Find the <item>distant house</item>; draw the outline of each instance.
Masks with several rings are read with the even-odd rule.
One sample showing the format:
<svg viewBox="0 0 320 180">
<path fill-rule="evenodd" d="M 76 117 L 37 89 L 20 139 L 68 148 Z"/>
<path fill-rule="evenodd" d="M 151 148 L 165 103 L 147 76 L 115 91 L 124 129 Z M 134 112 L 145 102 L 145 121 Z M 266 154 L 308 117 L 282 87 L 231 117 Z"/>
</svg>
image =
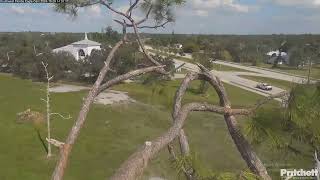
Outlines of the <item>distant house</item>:
<svg viewBox="0 0 320 180">
<path fill-rule="evenodd" d="M 89 40 L 87 37 L 87 33 L 85 33 L 85 35 L 84 40 L 78 41 L 62 47 L 54 49 L 53 50 L 54 53 L 63 52 L 68 52 L 72 54 L 76 60 L 82 59 L 86 57 L 91 55 L 92 50 L 96 49 L 97 50 L 101 50 L 101 44 L 97 42 Z"/>
<path fill-rule="evenodd" d="M 178 49 L 182 49 L 183 47 L 183 45 L 178 43 L 173 45 L 175 46 L 174 47 Z"/>
<path fill-rule="evenodd" d="M 285 52 L 279 52 L 279 50 L 275 51 L 271 51 L 266 54 L 268 57 L 266 61 L 266 63 L 270 64 L 274 64 L 274 63 L 278 58 L 278 64 L 288 64 L 289 62 L 289 57 L 287 53 Z"/>
</svg>

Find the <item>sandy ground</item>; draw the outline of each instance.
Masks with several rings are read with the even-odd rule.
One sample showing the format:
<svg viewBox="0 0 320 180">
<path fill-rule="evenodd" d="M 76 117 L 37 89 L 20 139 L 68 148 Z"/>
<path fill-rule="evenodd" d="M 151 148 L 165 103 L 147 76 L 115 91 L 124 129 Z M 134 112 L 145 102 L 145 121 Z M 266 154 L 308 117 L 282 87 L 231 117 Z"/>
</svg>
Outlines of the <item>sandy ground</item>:
<svg viewBox="0 0 320 180">
<path fill-rule="evenodd" d="M 112 90 L 108 90 L 108 91 L 103 92 L 98 95 L 95 100 L 95 103 L 100 104 L 108 105 L 116 103 L 122 103 L 135 102 L 135 100 L 129 97 L 127 93 L 128 92 L 116 91 Z"/>
<path fill-rule="evenodd" d="M 112 90 L 108 90 L 99 94 L 95 99 L 95 103 L 98 104 L 109 105 L 119 103 L 124 103 L 135 102 L 135 100 L 129 97 L 127 92 L 118 91 Z M 50 88 L 50 92 L 58 93 L 75 92 L 89 89 L 88 87 L 82 86 L 70 85 L 64 84 L 63 84 Z"/>
<path fill-rule="evenodd" d="M 150 177 L 149 180 L 166 180 L 160 177 Z"/>
<path fill-rule="evenodd" d="M 73 85 L 63 84 L 64 85 L 60 85 L 52 87 L 49 90 L 50 92 L 59 93 L 74 92 L 83 90 L 88 89 L 89 89 L 88 87 L 80 86 Z"/>
</svg>

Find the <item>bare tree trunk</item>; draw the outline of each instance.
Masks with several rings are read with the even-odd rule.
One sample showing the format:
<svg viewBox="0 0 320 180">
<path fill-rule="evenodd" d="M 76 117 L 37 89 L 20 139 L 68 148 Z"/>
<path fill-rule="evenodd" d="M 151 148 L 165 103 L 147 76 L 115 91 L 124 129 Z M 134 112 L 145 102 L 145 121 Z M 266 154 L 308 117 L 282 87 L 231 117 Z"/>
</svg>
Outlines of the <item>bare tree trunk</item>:
<svg viewBox="0 0 320 180">
<path fill-rule="evenodd" d="M 263 178 L 265 180 L 271 180 L 271 177 L 269 176 L 265 167 L 259 158 L 256 154 L 252 149 L 249 143 L 242 134 L 237 122 L 234 116 L 227 113 L 224 116 L 229 132 L 236 146 L 242 157 L 244 159 L 251 171 Z M 204 71 L 204 72 L 207 79 L 212 86 L 213 86 L 217 93 L 220 99 L 220 105 L 225 108 L 227 109 L 231 109 L 231 104 L 229 100 L 225 89 L 222 83 L 218 77 L 214 78 L 210 72 L 202 66 L 199 67 Z"/>
<path fill-rule="evenodd" d="M 44 64 L 42 61 L 42 64 L 44 68 L 46 75 L 47 84 L 46 91 L 46 99 L 44 100 L 46 103 L 46 110 L 47 128 L 47 137 L 49 141 L 48 140 L 47 154 L 47 158 L 50 158 L 52 156 L 51 143 L 49 142 L 51 139 L 51 135 L 50 118 L 51 114 L 50 107 L 50 80 L 54 77 L 49 77 L 49 73 L 47 69 L 48 64 Z"/>
<path fill-rule="evenodd" d="M 251 148 L 250 144 L 248 142 L 244 137 L 241 132 L 239 128 L 236 120 L 234 116 L 228 115 L 224 115 L 227 126 L 230 134 L 236 146 L 242 157 L 245 161 L 250 170 L 261 177 L 265 180 L 271 180 L 271 178 L 268 174 L 266 169 L 264 165 L 256 154 Z"/>
</svg>

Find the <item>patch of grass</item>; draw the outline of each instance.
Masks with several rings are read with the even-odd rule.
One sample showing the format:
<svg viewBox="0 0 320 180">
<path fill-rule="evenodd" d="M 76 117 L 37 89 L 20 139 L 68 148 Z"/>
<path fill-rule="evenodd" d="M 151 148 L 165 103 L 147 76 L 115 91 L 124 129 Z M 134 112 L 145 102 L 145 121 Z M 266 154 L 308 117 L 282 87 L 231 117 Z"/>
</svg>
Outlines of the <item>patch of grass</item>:
<svg viewBox="0 0 320 180">
<path fill-rule="evenodd" d="M 281 88 L 287 90 L 291 89 L 292 87 L 296 85 L 296 83 L 287 81 L 281 80 L 265 77 L 255 76 L 241 75 L 239 76 L 247 79 L 253 80 L 257 82 L 263 83 L 267 83 L 273 86 Z"/>
<path fill-rule="evenodd" d="M 182 80 L 169 81 L 165 81 L 161 86 L 159 82 L 152 85 L 146 85 L 131 83 L 133 84 L 121 84 L 112 88 L 116 90 L 125 91 L 129 92 L 129 95 L 135 99 L 138 99 L 143 102 L 148 104 L 159 105 L 171 110 L 174 97 L 176 91 L 180 85 Z M 262 96 L 254 93 L 250 93 L 247 91 L 237 87 L 228 84 L 224 84 L 225 87 L 228 93 L 228 95 L 232 103 L 233 107 L 238 107 L 238 108 L 246 106 L 246 107 L 254 105 Z M 195 101 L 200 102 L 207 102 L 215 104 L 219 104 L 219 100 L 217 95 L 212 87 L 210 87 L 205 95 L 201 95 L 197 94 L 198 88 L 201 81 L 193 81 L 188 89 L 183 101 L 186 103 Z"/>
<path fill-rule="evenodd" d="M 266 68 L 277 70 L 292 74 L 303 76 L 307 77 L 308 75 L 308 66 L 306 66 L 301 69 L 299 69 L 285 65 L 279 65 L 278 67 L 274 68 L 273 69 L 272 64 L 269 64 L 261 63 L 259 66 Z M 311 69 L 310 77 L 317 79 L 320 79 L 320 65 L 315 65 L 313 66 L 312 67 L 312 71 Z"/>
<path fill-rule="evenodd" d="M 162 86 L 149 86 L 138 84 L 120 84 L 113 89 L 128 91 L 129 95 L 139 101 L 138 103 L 112 106 L 93 105 L 88 116 L 87 120 L 75 145 L 72 154 L 66 173 L 65 180 L 74 180 L 103 179 L 110 176 L 128 156 L 146 141 L 150 140 L 165 132 L 171 124 L 171 111 L 170 100 L 181 81 L 170 81 L 165 83 L 166 88 L 161 90 Z M 13 180 L 22 178 L 26 180 L 38 180 L 49 179 L 57 159 L 58 150 L 54 148 L 54 157 L 47 161 L 45 153 L 34 129 L 31 124 L 16 124 L 16 114 L 28 108 L 37 111 L 45 112 L 45 107 L 40 98 L 44 96 L 44 92 L 39 89 L 45 89 L 42 84 L 7 76 L 0 75 L 1 86 L 0 91 L 0 135 L 1 139 L 0 150 L 0 179 L 8 179 Z M 239 172 L 246 167 L 229 135 L 222 116 L 213 113 L 193 112 L 188 118 L 185 128 L 191 143 L 191 149 L 199 154 L 202 162 L 210 169 L 220 172 Z M 53 94 L 52 99 L 53 112 L 68 113 L 73 117 L 68 120 L 62 120 L 55 116 L 52 120 L 52 134 L 53 138 L 63 141 L 75 120 L 87 91 Z M 162 176 L 168 179 L 178 179 L 171 167 L 167 150 L 163 149 L 149 165 L 142 179 L 147 179 L 151 176 Z M 260 96 L 231 86 L 225 85 L 234 107 L 239 107 L 253 105 Z M 197 88 L 199 82 L 194 82 L 184 98 L 184 102 L 197 101 L 208 101 L 212 103 L 218 103 L 217 97 L 210 89 L 207 96 L 200 96 L 193 93 Z M 273 161 L 283 162 L 277 153 L 270 155 L 265 145 L 256 147 L 264 162 L 269 163 Z M 308 163 L 313 164 L 311 159 L 292 159 L 292 163 L 299 165 Z M 45 127 L 41 132 L 41 137 L 46 138 Z M 240 125 L 247 118 L 239 118 Z"/>
<path fill-rule="evenodd" d="M 250 71 L 239 68 L 234 67 L 220 64 L 214 64 L 213 70 L 214 69 L 218 71 L 228 71 L 243 72 L 252 72 Z"/>
</svg>

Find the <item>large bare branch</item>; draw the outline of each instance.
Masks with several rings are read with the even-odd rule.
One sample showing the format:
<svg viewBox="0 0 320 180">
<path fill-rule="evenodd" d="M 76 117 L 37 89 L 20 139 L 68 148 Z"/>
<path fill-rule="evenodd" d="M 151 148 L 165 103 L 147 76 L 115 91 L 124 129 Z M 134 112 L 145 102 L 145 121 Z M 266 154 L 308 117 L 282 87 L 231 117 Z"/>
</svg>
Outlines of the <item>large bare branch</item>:
<svg viewBox="0 0 320 180">
<path fill-rule="evenodd" d="M 150 25 L 138 26 L 136 27 L 140 29 L 147 28 L 152 29 L 156 29 L 160 27 L 163 28 L 165 28 L 165 25 L 169 23 L 170 23 L 170 21 L 166 21 L 160 24 L 157 24 L 152 26 Z"/>
<path fill-rule="evenodd" d="M 134 31 L 136 35 L 137 39 L 139 45 L 142 50 L 142 51 L 148 60 L 149 59 L 153 64 L 157 65 L 160 65 L 160 63 L 153 59 L 148 53 L 145 48 L 143 42 L 142 44 L 141 38 L 138 31 L 137 27 L 134 21 L 132 19 L 131 23 L 132 21 Z"/>
<path fill-rule="evenodd" d="M 142 173 L 147 166 L 150 159 L 152 159 L 159 151 L 165 147 L 176 138 L 179 134 L 190 111 L 206 111 L 215 112 L 221 114 L 229 113 L 233 115 L 234 114 L 242 114 L 241 110 L 234 110 L 231 112 L 225 108 L 205 103 L 190 103 L 183 106 L 179 112 L 173 124 L 166 133 L 163 134 L 154 140 L 145 142 L 145 144 L 130 156 L 121 166 L 117 171 L 110 179 L 113 180 L 134 180 L 138 178 Z"/>
<path fill-rule="evenodd" d="M 189 72 L 185 77 L 181 83 L 180 87 L 179 88 L 176 92 L 174 100 L 173 112 L 172 114 L 173 120 L 174 122 L 178 115 L 178 114 L 180 111 L 182 104 L 182 99 L 184 95 L 192 80 L 193 80 L 199 77 L 197 73 Z M 182 155 L 187 156 L 190 154 L 190 149 L 187 137 L 184 131 L 184 129 L 181 129 L 179 133 L 178 140 L 179 138 L 180 151 Z M 192 179 L 192 175 L 193 169 L 188 169 L 185 167 L 183 167 L 184 171 L 184 173 L 187 179 L 190 180 Z M 170 150 L 170 147 L 173 145 L 171 144 L 168 145 L 168 150 Z M 172 151 L 169 151 L 169 152 L 173 157 Z"/>
<path fill-rule="evenodd" d="M 135 179 L 142 174 L 143 170 L 147 167 L 149 160 L 164 147 L 168 146 L 169 151 L 172 151 L 170 144 L 176 137 L 180 135 L 185 119 L 190 111 L 209 111 L 224 115 L 230 134 L 243 158 L 247 163 L 249 168 L 264 179 L 271 179 L 267 173 L 266 169 L 248 143 L 242 134 L 235 119 L 234 115 L 247 115 L 251 113 L 251 109 L 231 109 L 231 105 L 228 99 L 226 92 L 220 79 L 214 77 L 207 69 L 200 65 L 198 66 L 203 70 L 203 74 L 193 73 L 188 73 L 186 77 L 181 84 L 181 85 L 176 94 L 173 115 L 174 120 L 173 125 L 168 131 L 153 141 L 149 142 L 146 142 L 144 146 L 138 150 L 125 161 L 117 171 L 115 175 L 110 179 L 114 180 L 118 180 L 122 179 L 131 180 Z M 209 81 L 219 95 L 221 106 L 211 105 L 207 103 L 192 103 L 185 105 L 181 108 L 182 97 L 184 94 L 191 81 L 197 79 L 203 79 Z M 184 172 L 188 175 L 187 170 L 184 168 Z"/>
<path fill-rule="evenodd" d="M 142 19 L 137 22 L 136 23 L 137 26 L 145 22 L 149 19 L 149 16 L 153 7 L 151 4 L 146 14 L 145 18 Z M 114 21 L 120 24 L 122 24 L 124 23 L 116 19 L 114 19 Z M 126 26 L 129 27 L 133 27 L 133 24 L 126 23 Z"/>
<path fill-rule="evenodd" d="M 266 169 L 264 165 L 256 154 L 252 149 L 249 143 L 245 138 L 241 132 L 239 125 L 232 113 L 231 115 L 228 113 L 223 116 L 227 125 L 229 132 L 236 146 L 242 157 L 245 161 L 250 170 L 261 177 L 262 178 L 266 180 L 271 180 L 271 178 L 268 174 Z M 231 109 L 231 104 L 228 98 L 227 94 L 223 85 L 219 78 L 213 76 L 208 69 L 207 69 L 201 65 L 198 65 L 201 70 L 203 71 L 204 79 L 205 79 L 213 86 L 217 93 L 219 97 L 220 101 L 220 105 L 224 107 L 224 108 Z"/>
<path fill-rule="evenodd" d="M 125 15 L 131 17 L 131 13 L 134 7 L 138 4 L 139 0 L 135 0 L 135 2 L 131 5 L 130 3 L 130 6 L 126 12 Z M 131 1 L 130 0 L 130 2 L 131 2 Z"/>
<path fill-rule="evenodd" d="M 166 65 L 163 65 L 159 66 L 153 66 L 139 69 L 131 71 L 125 74 L 115 77 L 115 78 L 108 81 L 100 86 L 98 91 L 99 93 L 105 90 L 114 85 L 118 84 L 123 81 L 140 75 L 145 73 L 152 72 L 164 67 Z"/>
<path fill-rule="evenodd" d="M 139 25 L 143 23 L 149 19 L 149 16 L 153 7 L 153 5 L 151 4 L 146 14 L 145 18 L 141 19 L 140 21 L 136 22 L 136 25 Z"/>
<path fill-rule="evenodd" d="M 126 18 L 128 17 L 126 14 L 113 8 L 110 3 L 105 1 L 106 0 L 100 0 L 100 4 L 104 5 L 104 6 L 113 12 L 122 16 Z"/>
<path fill-rule="evenodd" d="M 273 100 L 277 98 L 281 98 L 289 95 L 289 92 L 287 91 L 282 91 L 282 92 L 275 94 L 269 96 L 257 102 L 254 108 L 255 109 L 257 109 L 263 105 L 271 101 L 272 100 Z"/>
</svg>

